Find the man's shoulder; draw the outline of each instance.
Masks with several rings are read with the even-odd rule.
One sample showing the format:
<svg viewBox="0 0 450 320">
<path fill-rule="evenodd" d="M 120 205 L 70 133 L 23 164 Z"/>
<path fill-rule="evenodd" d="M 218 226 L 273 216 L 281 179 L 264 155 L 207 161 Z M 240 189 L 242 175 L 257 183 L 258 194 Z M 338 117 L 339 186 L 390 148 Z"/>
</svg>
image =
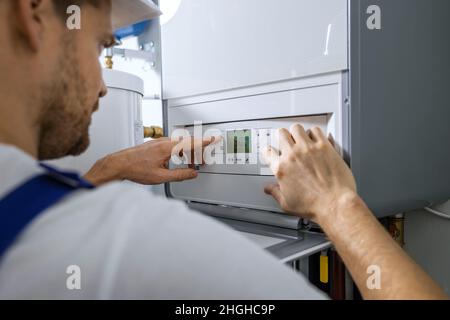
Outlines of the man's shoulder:
<svg viewBox="0 0 450 320">
<path fill-rule="evenodd" d="M 0 297 L 53 298 L 57 297 L 76 298 L 213 298 L 236 297 L 240 298 L 259 297 L 285 297 L 320 296 L 309 288 L 302 294 L 302 288 L 309 287 L 303 280 L 281 266 L 279 262 L 237 233 L 207 217 L 190 210 L 180 201 L 176 201 L 157 196 L 142 188 L 121 183 L 113 183 L 91 191 L 77 192 L 42 214 L 24 233 L 8 253 L 0 269 L 1 288 Z M 65 289 L 67 266 L 78 265 L 83 272 L 84 286 L 83 291 L 73 292 Z M 42 290 L 41 283 L 46 283 L 46 290 Z M 183 268 L 178 267 L 183 261 Z"/>
<path fill-rule="evenodd" d="M 172 226 L 178 230 L 182 230 L 179 217 L 183 217 L 187 221 L 196 221 L 195 216 L 201 215 L 188 209 L 186 205 L 179 201 L 172 201 L 157 195 L 141 187 L 124 183 L 111 183 L 92 190 L 77 191 L 40 214 L 24 231 L 9 252 L 12 258 L 23 255 L 36 258 L 36 261 L 44 260 L 40 254 L 38 248 L 45 248 L 48 253 L 63 256 L 63 252 L 71 248 L 77 248 L 77 251 L 96 251 L 97 258 L 121 245 L 114 244 L 121 239 L 128 243 L 134 242 L 149 243 L 149 239 L 159 230 Z"/>
</svg>

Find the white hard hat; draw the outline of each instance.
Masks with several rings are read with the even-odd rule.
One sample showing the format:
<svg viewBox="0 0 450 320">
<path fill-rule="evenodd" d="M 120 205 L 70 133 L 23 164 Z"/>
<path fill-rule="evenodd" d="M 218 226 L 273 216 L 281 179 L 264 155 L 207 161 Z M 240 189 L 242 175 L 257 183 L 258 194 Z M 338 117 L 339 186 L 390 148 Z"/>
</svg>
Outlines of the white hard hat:
<svg viewBox="0 0 450 320">
<path fill-rule="evenodd" d="M 112 0 L 112 23 L 114 30 L 136 23 L 151 19 L 159 16 L 162 14 L 160 10 L 156 4 L 151 0 Z"/>
</svg>

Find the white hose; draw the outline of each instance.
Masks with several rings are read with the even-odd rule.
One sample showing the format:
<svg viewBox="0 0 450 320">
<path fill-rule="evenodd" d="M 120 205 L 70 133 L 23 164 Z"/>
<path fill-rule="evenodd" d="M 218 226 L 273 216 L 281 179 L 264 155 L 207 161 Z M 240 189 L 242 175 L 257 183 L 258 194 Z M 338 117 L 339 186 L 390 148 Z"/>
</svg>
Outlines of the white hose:
<svg viewBox="0 0 450 320">
<path fill-rule="evenodd" d="M 433 209 L 429 207 L 425 207 L 424 209 L 428 212 L 429 212 L 435 215 L 445 219 L 450 219 L 450 214 L 444 213 Z"/>
</svg>

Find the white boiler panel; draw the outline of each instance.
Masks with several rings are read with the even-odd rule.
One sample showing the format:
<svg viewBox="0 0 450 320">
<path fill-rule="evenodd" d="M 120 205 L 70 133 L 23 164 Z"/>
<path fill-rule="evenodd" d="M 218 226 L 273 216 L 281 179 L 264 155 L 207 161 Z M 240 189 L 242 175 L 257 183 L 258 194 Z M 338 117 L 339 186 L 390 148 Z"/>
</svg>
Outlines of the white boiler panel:
<svg viewBox="0 0 450 320">
<path fill-rule="evenodd" d="M 172 8 L 172 12 L 167 12 L 169 19 L 164 19 L 161 29 L 163 86 L 164 99 L 173 99 L 232 89 L 295 79 L 307 76 L 346 70 L 348 66 L 347 16 L 348 6 L 347 0 L 278 0 L 274 1 L 248 0 L 182 0 L 177 7 L 173 0 L 159 0 L 163 7 Z"/>
</svg>

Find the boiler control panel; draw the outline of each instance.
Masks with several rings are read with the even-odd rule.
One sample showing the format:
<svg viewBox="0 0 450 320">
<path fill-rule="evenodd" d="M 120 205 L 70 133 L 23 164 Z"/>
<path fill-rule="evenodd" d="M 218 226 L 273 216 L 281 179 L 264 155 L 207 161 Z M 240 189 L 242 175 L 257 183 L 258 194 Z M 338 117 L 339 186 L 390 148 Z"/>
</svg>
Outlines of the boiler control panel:
<svg viewBox="0 0 450 320">
<path fill-rule="evenodd" d="M 305 127 L 305 130 L 315 127 L 319 127 L 325 132 L 327 132 L 327 123 L 328 119 L 327 115 L 319 115 L 320 116 L 277 119 L 252 121 L 229 123 L 201 125 L 185 127 L 180 131 L 176 131 L 172 137 L 176 139 L 176 132 L 184 132 L 180 137 L 188 134 L 196 138 L 213 136 L 221 138 L 219 142 L 205 148 L 203 154 L 206 164 L 197 166 L 199 173 L 224 174 L 253 175 L 268 176 L 273 175 L 261 152 L 268 146 L 278 149 L 279 143 L 278 129 L 283 128 L 288 128 L 293 124 L 298 123 Z"/>
</svg>

